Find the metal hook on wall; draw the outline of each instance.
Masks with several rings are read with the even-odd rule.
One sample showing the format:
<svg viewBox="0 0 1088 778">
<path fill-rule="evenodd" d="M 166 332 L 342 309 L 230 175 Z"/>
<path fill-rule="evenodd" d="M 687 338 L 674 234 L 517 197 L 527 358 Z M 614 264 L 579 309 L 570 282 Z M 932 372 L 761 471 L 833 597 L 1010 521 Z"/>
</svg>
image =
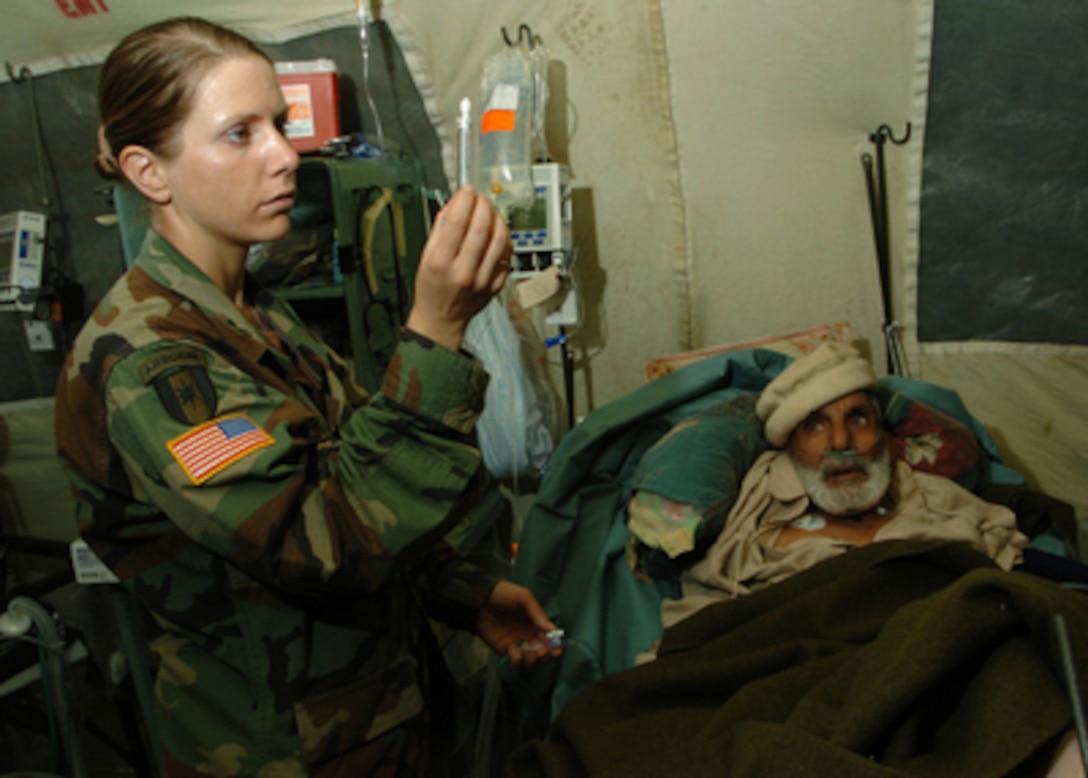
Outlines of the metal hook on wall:
<svg viewBox="0 0 1088 778">
<path fill-rule="evenodd" d="M 872 155 L 863 154 L 862 159 L 865 170 L 878 255 L 883 265 L 888 260 L 888 224 L 886 172 L 884 158 L 884 143 L 889 140 L 896 145 L 905 145 L 911 137 L 911 123 L 907 122 L 905 132 L 902 138 L 896 138 L 891 127 L 887 124 L 883 124 L 867 137 L 876 147 L 875 182 Z"/>
<path fill-rule="evenodd" d="M 904 145 L 910 140 L 912 127 L 910 122 L 908 121 L 905 128 L 905 134 L 900 140 L 894 136 L 892 128 L 886 124 L 880 125 L 874 133 L 869 136 L 871 141 L 879 145 L 885 140 L 889 140 L 896 145 Z"/>
<path fill-rule="evenodd" d="M 502 36 L 506 45 L 512 47 L 516 45 L 521 45 L 531 50 L 534 45 L 534 39 L 530 26 L 522 22 L 518 28 L 518 37 L 516 43 L 511 40 L 505 26 L 501 28 Z"/>
<path fill-rule="evenodd" d="M 20 83 L 28 80 L 31 76 L 31 72 L 27 66 L 20 67 L 17 72 L 10 61 L 5 60 L 5 67 L 10 80 L 14 83 Z"/>
</svg>

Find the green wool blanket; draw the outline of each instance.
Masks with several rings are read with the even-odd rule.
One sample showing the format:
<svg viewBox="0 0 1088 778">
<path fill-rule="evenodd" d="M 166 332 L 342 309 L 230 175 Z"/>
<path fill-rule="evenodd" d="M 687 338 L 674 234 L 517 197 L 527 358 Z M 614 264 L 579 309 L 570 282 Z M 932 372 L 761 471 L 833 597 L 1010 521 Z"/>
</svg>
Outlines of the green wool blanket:
<svg viewBox="0 0 1088 778">
<path fill-rule="evenodd" d="M 666 776 L 765 777 L 972 776 L 1040 775 L 1058 738 L 1073 726 L 1072 707 L 1055 632 L 1054 615 L 1063 615 L 1079 680 L 1088 679 L 1088 595 L 1029 574 L 1003 571 L 967 546 L 895 540 L 852 551 L 746 597 L 705 608 L 666 632 L 656 661 L 611 675 L 580 692 L 560 714 L 546 742 L 531 741 L 516 750 L 507 766 L 509 776 Z"/>
</svg>

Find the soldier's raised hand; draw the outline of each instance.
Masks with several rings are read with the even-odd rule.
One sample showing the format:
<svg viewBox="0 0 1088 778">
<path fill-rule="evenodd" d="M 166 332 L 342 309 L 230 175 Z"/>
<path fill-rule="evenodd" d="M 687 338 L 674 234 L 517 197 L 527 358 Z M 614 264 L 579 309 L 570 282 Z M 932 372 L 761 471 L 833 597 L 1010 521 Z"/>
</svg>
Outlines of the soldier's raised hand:
<svg viewBox="0 0 1088 778">
<path fill-rule="evenodd" d="M 439 213 L 429 239 L 423 250 L 416 279 L 414 305 L 406 323 L 408 328 L 454 350 L 460 347 L 469 320 L 484 307 L 505 284 L 512 248 L 509 230 L 504 220 L 486 196 L 467 186 L 459 190 Z"/>
</svg>

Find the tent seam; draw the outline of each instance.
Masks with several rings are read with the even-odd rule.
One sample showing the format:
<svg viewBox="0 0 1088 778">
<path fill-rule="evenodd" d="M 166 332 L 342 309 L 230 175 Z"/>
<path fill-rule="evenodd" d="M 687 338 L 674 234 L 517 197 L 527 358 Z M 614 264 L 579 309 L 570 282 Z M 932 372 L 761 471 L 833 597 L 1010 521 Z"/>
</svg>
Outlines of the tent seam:
<svg viewBox="0 0 1088 778">
<path fill-rule="evenodd" d="M 907 206 L 907 226 L 904 244 L 904 265 L 903 292 L 904 300 L 903 345 L 911 375 L 920 375 L 922 349 L 918 339 L 918 271 L 920 263 L 921 235 L 921 202 L 924 168 L 925 129 L 928 103 L 934 12 L 933 0 L 918 0 L 918 15 L 911 123 L 916 140 L 909 148 Z"/>
<path fill-rule="evenodd" d="M 683 176 L 672 103 L 672 94 L 664 19 L 661 2 L 649 2 L 649 29 L 651 48 L 655 63 L 655 95 L 657 103 L 662 107 L 662 115 L 655 136 L 671 171 L 668 177 L 673 225 L 675 229 L 674 246 L 670 262 L 675 291 L 679 305 L 679 350 L 684 351 L 694 348 L 692 284 L 693 262 L 683 185 Z"/>
</svg>

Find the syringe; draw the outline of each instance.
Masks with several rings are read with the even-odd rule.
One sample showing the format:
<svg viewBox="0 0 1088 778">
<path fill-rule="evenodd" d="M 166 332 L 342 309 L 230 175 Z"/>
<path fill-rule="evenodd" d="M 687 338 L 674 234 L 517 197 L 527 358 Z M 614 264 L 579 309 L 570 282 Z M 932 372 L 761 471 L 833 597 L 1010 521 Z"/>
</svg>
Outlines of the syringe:
<svg viewBox="0 0 1088 778">
<path fill-rule="evenodd" d="M 460 102 L 457 124 L 457 187 L 462 188 L 470 182 L 471 162 L 471 101 L 465 96 Z"/>
</svg>

